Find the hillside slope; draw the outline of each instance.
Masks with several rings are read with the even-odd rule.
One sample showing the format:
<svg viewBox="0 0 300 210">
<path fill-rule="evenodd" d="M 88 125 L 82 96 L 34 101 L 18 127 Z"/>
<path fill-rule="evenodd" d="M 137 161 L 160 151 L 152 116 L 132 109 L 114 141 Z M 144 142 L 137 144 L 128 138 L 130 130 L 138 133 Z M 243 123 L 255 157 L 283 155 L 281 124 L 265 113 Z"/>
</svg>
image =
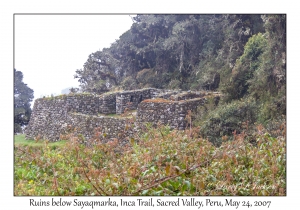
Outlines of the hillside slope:
<svg viewBox="0 0 300 210">
<path fill-rule="evenodd" d="M 90 54 L 82 69 L 78 69 L 75 76 L 81 84 L 81 89 L 86 92 L 101 93 L 117 89 L 129 90 L 148 87 L 158 88 L 192 90 L 216 90 L 221 92 L 224 96 L 217 107 L 212 105 L 201 111 L 197 114 L 195 124 L 200 126 L 206 131 L 200 132 L 205 136 L 219 141 L 221 136 L 230 135 L 235 131 L 242 132 L 242 122 L 247 123 L 251 126 L 258 122 L 270 127 L 275 123 L 280 123 L 284 120 L 286 111 L 286 16 L 281 14 L 275 15 L 227 15 L 223 14 L 215 15 L 182 15 L 158 15 L 137 15 L 130 29 L 121 35 L 119 39 L 108 48 Z M 223 127 L 217 130 L 216 127 Z"/>
</svg>

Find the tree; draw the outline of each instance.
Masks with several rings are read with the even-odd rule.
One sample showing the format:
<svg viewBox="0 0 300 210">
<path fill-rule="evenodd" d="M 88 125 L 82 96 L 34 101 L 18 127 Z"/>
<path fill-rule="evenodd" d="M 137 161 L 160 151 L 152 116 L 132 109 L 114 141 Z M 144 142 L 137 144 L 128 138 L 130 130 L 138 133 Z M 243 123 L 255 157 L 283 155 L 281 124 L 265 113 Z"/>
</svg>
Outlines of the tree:
<svg viewBox="0 0 300 210">
<path fill-rule="evenodd" d="M 30 103 L 33 99 L 34 98 L 33 93 L 34 91 L 25 84 L 24 85 L 23 78 L 23 73 L 14 69 L 14 133 L 18 133 L 22 132 L 22 126 L 27 125 L 29 121 L 31 113 Z"/>
<path fill-rule="evenodd" d="M 229 99 L 239 99 L 250 93 L 249 88 L 249 84 L 251 87 L 251 81 L 254 77 L 255 71 L 259 70 L 262 62 L 262 57 L 266 51 L 267 41 L 263 34 L 259 33 L 252 36 L 249 40 L 244 47 L 244 52 L 242 56 L 237 60 L 235 66 L 232 71 L 231 78 L 230 82 L 226 90 L 228 94 Z M 262 87 L 262 89 L 264 92 L 266 87 Z M 253 95 L 253 91 L 252 92 Z"/>
<path fill-rule="evenodd" d="M 178 88 L 186 90 L 193 89 L 218 89 L 228 83 L 230 78 L 228 76 L 235 65 L 236 60 L 243 54 L 245 44 L 252 35 L 265 32 L 264 22 L 260 15 L 205 15 L 199 14 L 195 15 L 187 14 L 166 15 L 158 14 L 153 15 L 149 14 L 145 15 L 138 15 L 132 19 L 134 22 L 129 30 L 124 33 L 108 48 L 92 53 L 88 58 L 82 69 L 77 70 L 75 76 L 78 80 L 83 91 L 98 93 L 106 92 L 118 86 L 127 89 L 148 87 L 163 88 Z M 270 16 L 266 16 L 265 20 L 274 20 Z M 269 25 L 270 31 L 273 31 L 270 24 Z M 215 84 L 220 83 L 220 85 L 210 85 Z M 132 84 L 127 86 L 124 84 Z"/>
</svg>

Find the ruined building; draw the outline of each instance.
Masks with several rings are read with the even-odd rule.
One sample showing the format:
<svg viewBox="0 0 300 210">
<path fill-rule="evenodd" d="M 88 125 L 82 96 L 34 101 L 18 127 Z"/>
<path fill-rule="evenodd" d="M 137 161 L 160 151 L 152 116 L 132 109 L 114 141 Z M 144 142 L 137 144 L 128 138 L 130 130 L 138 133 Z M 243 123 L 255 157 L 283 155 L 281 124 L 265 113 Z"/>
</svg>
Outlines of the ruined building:
<svg viewBox="0 0 300 210">
<path fill-rule="evenodd" d="M 66 133 L 69 127 L 75 128 L 74 133 L 82 135 L 87 143 L 92 138 L 95 128 L 100 128 L 103 135 L 107 138 L 118 138 L 120 135 L 125 136 L 130 136 L 139 129 L 140 125 L 146 122 L 168 125 L 172 128 L 182 130 L 186 128 L 187 124 L 186 117 L 188 110 L 195 111 L 199 105 L 204 105 L 208 93 L 187 92 L 164 90 L 151 88 L 137 90 L 120 92 L 108 93 L 97 95 L 86 93 L 79 93 L 46 98 L 40 98 L 35 101 L 30 121 L 25 131 L 26 139 L 33 139 L 37 137 L 51 141 L 56 141 L 61 140 L 62 134 Z M 136 116 L 130 117 L 120 117 L 125 112 L 130 112 Z"/>
</svg>

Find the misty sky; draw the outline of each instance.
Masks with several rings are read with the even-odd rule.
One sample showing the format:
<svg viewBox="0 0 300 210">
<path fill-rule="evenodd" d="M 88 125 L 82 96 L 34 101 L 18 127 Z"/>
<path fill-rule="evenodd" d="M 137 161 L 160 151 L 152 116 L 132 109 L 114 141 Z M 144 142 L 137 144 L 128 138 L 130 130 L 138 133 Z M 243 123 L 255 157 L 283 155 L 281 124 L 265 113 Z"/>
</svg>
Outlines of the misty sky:
<svg viewBox="0 0 300 210">
<path fill-rule="evenodd" d="M 45 95 L 57 94 L 61 94 L 61 90 L 70 87 L 78 87 L 79 83 L 74 77 L 76 69 L 82 68 L 88 57 L 91 53 L 109 46 L 125 32 L 130 28 L 133 22 L 129 15 L 15 15 L 15 66 L 16 70 L 23 72 L 24 78 L 23 80 L 34 92 L 35 99 Z"/>
</svg>

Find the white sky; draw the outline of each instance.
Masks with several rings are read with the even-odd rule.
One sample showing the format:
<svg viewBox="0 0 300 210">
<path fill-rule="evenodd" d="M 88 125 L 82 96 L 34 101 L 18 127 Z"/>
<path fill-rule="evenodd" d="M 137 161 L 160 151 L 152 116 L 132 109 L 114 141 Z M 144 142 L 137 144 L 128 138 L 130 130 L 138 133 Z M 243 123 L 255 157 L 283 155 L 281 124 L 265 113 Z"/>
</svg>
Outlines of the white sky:
<svg viewBox="0 0 300 210">
<path fill-rule="evenodd" d="M 23 73 L 24 78 L 23 80 L 34 92 L 35 99 L 44 95 L 61 94 L 61 90 L 70 87 L 79 87 L 79 82 L 74 77 L 76 69 L 82 68 L 88 57 L 92 53 L 98 50 L 102 50 L 104 47 L 108 47 L 125 32 L 130 29 L 133 22 L 129 15 L 15 15 L 15 68 Z"/>
</svg>

